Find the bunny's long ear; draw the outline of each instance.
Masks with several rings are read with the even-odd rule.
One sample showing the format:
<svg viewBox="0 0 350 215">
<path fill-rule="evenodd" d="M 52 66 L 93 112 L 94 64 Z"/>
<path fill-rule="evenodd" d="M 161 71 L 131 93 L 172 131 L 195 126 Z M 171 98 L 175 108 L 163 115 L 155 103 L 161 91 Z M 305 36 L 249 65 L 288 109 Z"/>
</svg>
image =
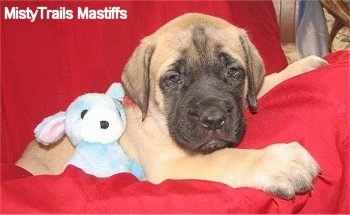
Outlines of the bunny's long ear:
<svg viewBox="0 0 350 215">
<path fill-rule="evenodd" d="M 115 83 L 112 84 L 107 91 L 106 94 L 111 97 L 120 101 L 123 101 L 123 99 L 125 95 L 125 93 L 123 85 L 120 83 L 115 82 Z"/>
<path fill-rule="evenodd" d="M 46 118 L 38 125 L 37 126 L 34 131 L 35 137 L 39 142 L 45 145 L 48 145 L 56 142 L 62 138 L 65 133 L 65 121 L 66 113 L 64 112 L 59 112 L 55 114 Z"/>
</svg>

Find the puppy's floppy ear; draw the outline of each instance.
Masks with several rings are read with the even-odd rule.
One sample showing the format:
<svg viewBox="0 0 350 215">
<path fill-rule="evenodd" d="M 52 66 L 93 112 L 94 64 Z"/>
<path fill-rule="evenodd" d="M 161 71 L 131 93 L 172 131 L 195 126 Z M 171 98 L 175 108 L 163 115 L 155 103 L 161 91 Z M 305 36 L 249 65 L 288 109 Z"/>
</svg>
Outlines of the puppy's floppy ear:
<svg viewBox="0 0 350 215">
<path fill-rule="evenodd" d="M 122 75 L 122 81 L 127 95 L 131 97 L 140 108 L 142 112 L 142 118 L 144 119 L 146 116 L 148 108 L 150 89 L 150 64 L 153 53 L 155 49 L 155 46 L 151 45 L 144 39 L 138 47 L 136 48 L 128 62 L 124 68 Z"/>
<path fill-rule="evenodd" d="M 240 43 L 241 43 L 244 55 L 245 62 L 247 70 L 248 89 L 247 94 L 247 98 L 250 110 L 254 112 L 256 111 L 258 107 L 257 100 L 257 96 L 260 89 L 263 83 L 265 72 L 264 64 L 262 59 L 257 50 L 250 40 L 247 34 L 245 32 L 239 36 Z"/>
</svg>

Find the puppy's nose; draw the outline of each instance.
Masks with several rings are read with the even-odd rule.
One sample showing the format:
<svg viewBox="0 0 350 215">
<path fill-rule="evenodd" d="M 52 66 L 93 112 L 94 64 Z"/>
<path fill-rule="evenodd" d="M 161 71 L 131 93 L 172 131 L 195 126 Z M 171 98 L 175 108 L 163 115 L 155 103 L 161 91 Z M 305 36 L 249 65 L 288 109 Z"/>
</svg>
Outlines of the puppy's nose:
<svg viewBox="0 0 350 215">
<path fill-rule="evenodd" d="M 219 109 L 211 108 L 206 109 L 208 110 L 203 111 L 200 117 L 200 120 L 203 127 L 210 130 L 217 130 L 222 129 L 225 123 L 226 119 L 226 115 L 224 111 Z"/>
<path fill-rule="evenodd" d="M 103 129 L 107 129 L 109 126 L 109 122 L 107 121 L 100 121 L 100 128 Z"/>
</svg>

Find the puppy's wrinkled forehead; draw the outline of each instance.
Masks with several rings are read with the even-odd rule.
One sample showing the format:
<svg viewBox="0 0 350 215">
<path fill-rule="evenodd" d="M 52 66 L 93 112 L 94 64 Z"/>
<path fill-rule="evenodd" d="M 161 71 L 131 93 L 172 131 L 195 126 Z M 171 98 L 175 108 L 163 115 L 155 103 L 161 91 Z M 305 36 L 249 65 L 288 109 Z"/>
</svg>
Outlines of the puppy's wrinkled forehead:
<svg viewBox="0 0 350 215">
<path fill-rule="evenodd" d="M 196 24 L 198 25 L 187 26 L 183 28 L 178 28 L 168 31 L 159 38 L 157 38 L 157 46 L 155 51 L 153 60 L 154 60 L 152 67 L 161 70 L 156 73 L 163 73 L 167 66 L 172 64 L 177 60 L 184 60 L 193 65 L 201 66 L 212 65 L 218 57 L 220 53 L 225 53 L 237 60 L 244 68 L 244 62 L 242 58 L 242 51 L 238 35 L 239 30 L 231 27 L 229 28 L 218 28 L 212 25 L 208 25 Z"/>
<path fill-rule="evenodd" d="M 195 56 L 203 56 L 210 55 L 214 52 L 217 52 L 222 46 L 221 44 L 215 41 L 210 41 L 210 37 L 208 37 L 203 26 L 197 26 L 193 28 L 191 38 L 191 45 L 193 46 L 189 46 L 188 50 L 184 47 L 184 52 L 188 51 L 191 52 L 195 52 L 193 53 L 189 53 Z"/>
<path fill-rule="evenodd" d="M 219 53 L 223 51 L 223 44 L 220 43 L 220 41 L 215 41 L 212 37 L 208 35 L 204 26 L 196 26 L 192 29 L 189 44 L 181 49 L 181 55 L 183 59 L 187 59 L 187 61 L 193 61 L 192 64 L 197 64 L 197 66 L 205 66 L 212 65 L 219 54 Z"/>
</svg>

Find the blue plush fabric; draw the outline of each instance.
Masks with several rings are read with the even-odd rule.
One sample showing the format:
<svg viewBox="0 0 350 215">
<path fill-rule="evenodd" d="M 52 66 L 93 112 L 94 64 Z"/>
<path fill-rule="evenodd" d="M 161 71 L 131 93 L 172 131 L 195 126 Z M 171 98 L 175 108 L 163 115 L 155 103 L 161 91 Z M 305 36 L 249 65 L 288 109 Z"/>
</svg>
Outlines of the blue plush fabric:
<svg viewBox="0 0 350 215">
<path fill-rule="evenodd" d="M 95 143 L 91 143 L 83 141 L 77 145 L 76 150 L 68 164 L 71 164 L 78 167 L 88 174 L 94 175 L 98 177 L 108 177 L 121 172 L 131 172 L 137 177 L 142 179 L 143 173 L 142 169 L 138 163 L 130 158 L 123 150 L 117 142 L 107 144 Z"/>
</svg>

